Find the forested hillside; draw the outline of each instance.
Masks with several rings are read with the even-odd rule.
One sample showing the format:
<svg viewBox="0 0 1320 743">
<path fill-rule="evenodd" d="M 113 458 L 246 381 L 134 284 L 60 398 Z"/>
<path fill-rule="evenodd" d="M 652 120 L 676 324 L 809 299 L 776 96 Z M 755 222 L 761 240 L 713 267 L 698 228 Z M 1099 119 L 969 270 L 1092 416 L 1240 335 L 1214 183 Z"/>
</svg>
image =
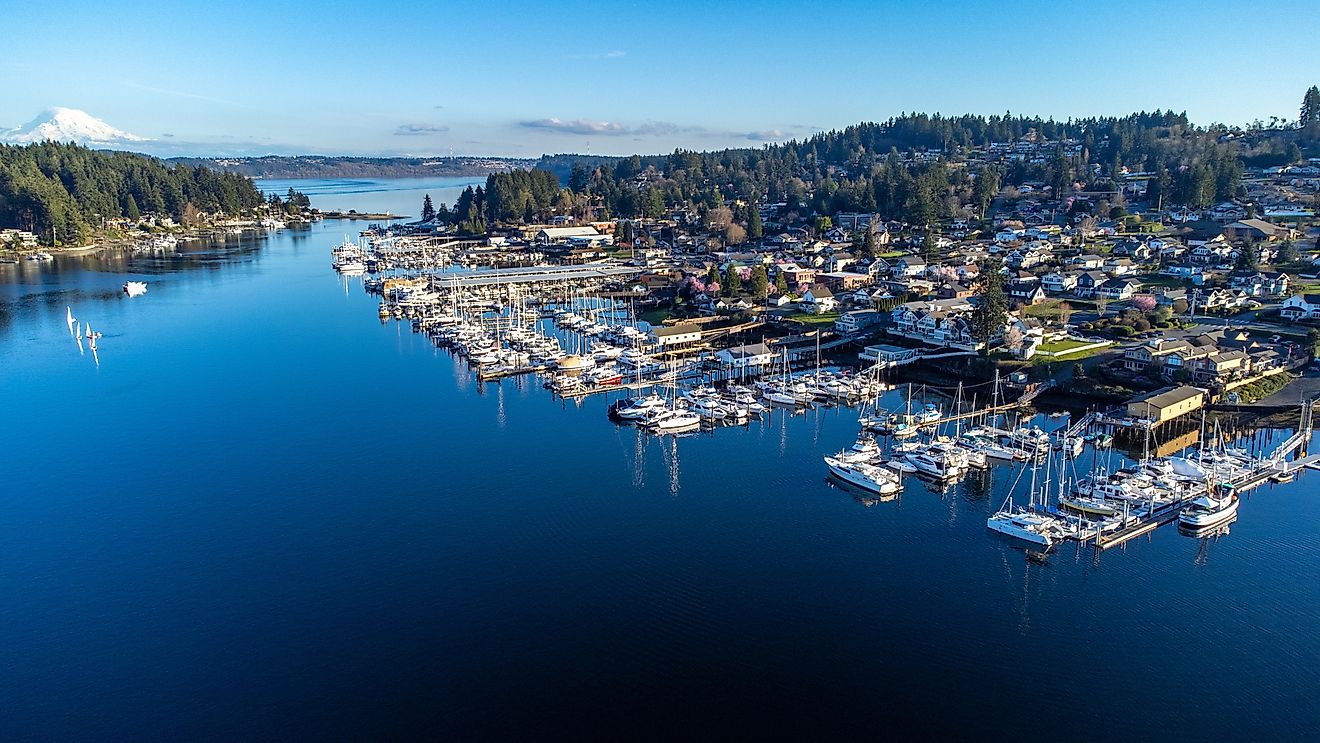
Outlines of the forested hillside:
<svg viewBox="0 0 1320 743">
<path fill-rule="evenodd" d="M 49 142 L 24 146 L 0 146 L 0 227 L 18 228 L 36 233 L 45 244 L 82 245 L 91 237 L 92 229 L 104 219 L 121 218 L 135 219 L 150 212 L 182 220 L 188 210 L 235 215 L 265 204 L 261 192 L 244 176 L 180 164 L 171 166 L 155 158 L 131 153 L 98 151 L 72 144 Z"/>
</svg>

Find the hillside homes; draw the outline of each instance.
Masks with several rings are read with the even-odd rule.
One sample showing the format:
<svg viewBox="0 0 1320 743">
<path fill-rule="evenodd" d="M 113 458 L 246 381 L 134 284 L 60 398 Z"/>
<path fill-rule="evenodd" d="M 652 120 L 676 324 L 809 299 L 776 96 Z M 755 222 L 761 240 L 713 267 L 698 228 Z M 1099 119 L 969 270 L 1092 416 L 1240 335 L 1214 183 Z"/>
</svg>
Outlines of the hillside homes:
<svg viewBox="0 0 1320 743">
<path fill-rule="evenodd" d="M 1282 303 L 1279 312 L 1280 316 L 1286 320 L 1291 321 L 1314 319 L 1320 319 L 1320 294 L 1303 294 L 1290 297 Z"/>
<path fill-rule="evenodd" d="M 1279 368 L 1288 357 L 1277 345 L 1254 340 L 1244 333 L 1229 333 L 1219 331 L 1187 339 L 1155 339 L 1125 351 L 1122 364 L 1130 372 L 1143 373 L 1153 367 L 1166 379 L 1185 378 L 1195 383 L 1214 386 L 1257 375 Z"/>
<path fill-rule="evenodd" d="M 937 346 L 947 346 L 968 350 L 976 350 L 979 346 L 971 335 L 971 314 L 974 306 L 966 299 L 952 299 L 909 302 L 898 306 L 890 313 L 893 324 L 891 332 Z"/>
</svg>

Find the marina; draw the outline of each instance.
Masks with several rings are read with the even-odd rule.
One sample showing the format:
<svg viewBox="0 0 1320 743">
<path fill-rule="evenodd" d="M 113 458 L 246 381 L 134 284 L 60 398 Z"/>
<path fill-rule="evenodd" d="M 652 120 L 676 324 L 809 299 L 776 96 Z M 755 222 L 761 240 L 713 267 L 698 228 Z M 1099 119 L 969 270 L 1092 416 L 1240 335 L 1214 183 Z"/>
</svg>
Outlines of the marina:
<svg viewBox="0 0 1320 743">
<path fill-rule="evenodd" d="M 1108 736 L 1296 738 L 1312 727 L 1308 714 L 1277 714 L 1279 699 L 1303 709 L 1319 688 L 1312 577 L 1318 569 L 1314 459 L 1288 460 L 1303 469 L 1292 482 L 1265 481 L 1241 493 L 1236 519 L 1199 535 L 1170 522 L 1110 550 L 1065 537 L 1047 550 L 986 528 L 1011 491 L 1016 506 L 1027 507 L 1031 464 L 1000 438 L 985 450 L 1009 456 L 945 482 L 898 470 L 902 489 L 887 494 L 832 476 L 823 458 L 853 447 L 865 416 L 908 411 L 908 385 L 898 378 L 870 404 L 773 405 L 740 426 L 704 424 L 675 436 L 607 418 L 620 398 L 671 397 L 667 386 L 557 396 L 537 371 L 482 383 L 467 359 L 401 320 L 378 321 L 381 296 L 362 291 L 370 274 L 344 279 L 328 269 L 327 250 L 342 239 L 343 224 L 319 223 L 306 232 L 282 230 L 262 242 L 187 248 L 187 255 L 57 257 L 51 264 L 0 268 L 7 322 L 0 323 L 0 377 L 0 403 L 25 430 L 7 440 L 4 536 L 4 647 L 7 738 L 34 728 L 68 738 L 94 724 L 107 736 L 243 737 L 288 721 L 279 711 L 331 706 L 379 731 L 420 724 L 460 737 L 478 729 L 511 734 L 511 708 L 540 720 L 593 713 L 581 705 L 626 688 L 646 719 L 672 714 L 672 704 L 747 713 L 830 696 L 839 719 L 891 722 L 895 730 L 955 735 L 969 726 L 1010 735 L 996 690 L 1024 682 L 1068 689 L 1080 669 L 1107 694 L 1037 709 L 1038 724 L 1055 731 L 1085 720 Z M 1222 429 L 1228 445 L 1266 456 L 1296 434 L 1292 423 Z M 1175 663 L 1151 661 L 1207 633 L 1246 638 L 1264 625 L 1286 642 L 1221 642 Z M 360 691 L 366 684 L 394 697 L 441 689 L 448 703 L 421 716 L 405 714 Z M 994 429 L 1074 429 L 1080 420 L 1027 409 L 1000 412 Z M 1113 711 L 1147 705 L 1151 687 L 1188 714 L 1175 725 Z M 1141 435 L 1133 452 L 1087 443 L 1079 471 L 1140 461 Z M 912 384 L 912 411 L 952 411 L 957 388 L 923 390 Z M 100 365 L 76 355 L 68 315 L 99 333 Z M 1243 705 L 1230 711 L 1198 691 L 1206 677 L 1241 690 Z M 345 201 L 342 208 L 414 211 L 420 192 L 400 203 Z M 720 691 L 726 669 L 742 667 L 754 678 L 746 691 Z M 815 377 L 815 341 L 807 340 L 794 376 Z M 840 685 L 884 685 L 885 695 L 838 695 Z M 127 278 L 148 283 L 147 294 L 128 300 L 121 287 Z M 335 725 L 301 724 L 308 736 L 335 737 Z M 199 667 L 210 704 L 192 706 Z M 581 335 L 537 317 L 556 338 Z M 704 382 L 679 379 L 679 395 Z M 950 436 L 957 420 L 932 432 Z"/>
<path fill-rule="evenodd" d="M 992 466 L 1012 466 L 1019 482 L 1029 473 L 1026 505 L 1014 505 L 1012 489 L 1000 509 L 986 519 L 986 528 L 1046 551 L 1069 539 L 1107 551 L 1175 520 L 1189 527 L 1209 527 L 1236 517 L 1239 495 L 1260 484 L 1304 470 L 1313 459 L 1288 460 L 1311 439 L 1313 398 L 1299 406 L 1299 430 L 1271 452 L 1252 454 L 1226 448 L 1221 437 L 1169 456 L 1145 456 L 1114 468 L 1099 463 L 1099 455 L 1129 423 L 1093 411 L 1052 430 L 1015 423 L 1053 383 L 1027 385 L 1014 401 L 1004 401 L 997 376 L 987 405 L 965 404 L 961 385 L 946 405 L 913 402 L 927 392 L 907 386 L 904 410 L 881 410 L 880 398 L 894 387 L 882 378 L 883 363 L 855 370 L 822 368 L 818 335 L 814 370 L 801 360 L 796 371 L 787 346 L 776 352 L 763 342 L 767 360 L 751 372 L 716 362 L 711 335 L 677 353 L 664 345 L 673 335 L 639 321 L 616 280 L 636 273 L 634 269 L 610 264 L 390 272 L 385 257 L 401 238 L 369 236 L 334 249 L 332 266 L 342 274 L 358 274 L 368 264 L 378 276 L 364 281 L 364 289 L 381 295 L 380 318 L 408 321 L 412 330 L 466 359 L 477 381 L 488 382 L 537 374 L 551 394 L 566 400 L 616 392 L 609 416 L 657 435 L 680 434 L 718 426 L 744 424 L 777 406 L 797 408 L 826 404 L 856 407 L 861 430 L 853 447 L 823 458 L 830 478 L 883 497 L 898 494 L 909 476 L 946 484 Z M 1189 395 L 1172 392 L 1131 403 L 1144 412 L 1179 405 Z M 1079 471 L 1078 462 L 1089 447 L 1096 452 L 1094 468 Z M 1146 444 L 1160 432 L 1146 416 Z M 450 259 L 435 252 L 430 260 L 442 266 Z M 736 338 L 740 327 L 721 335 Z"/>
</svg>

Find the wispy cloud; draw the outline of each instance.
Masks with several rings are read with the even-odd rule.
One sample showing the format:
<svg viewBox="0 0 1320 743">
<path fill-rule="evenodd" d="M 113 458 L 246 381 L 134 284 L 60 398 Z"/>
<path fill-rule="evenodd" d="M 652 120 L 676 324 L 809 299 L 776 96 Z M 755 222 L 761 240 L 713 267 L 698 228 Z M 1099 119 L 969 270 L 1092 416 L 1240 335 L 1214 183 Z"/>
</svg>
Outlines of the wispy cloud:
<svg viewBox="0 0 1320 743">
<path fill-rule="evenodd" d="M 568 134 L 583 135 L 625 135 L 630 133 L 626 127 L 614 122 L 592 120 L 583 118 L 574 120 L 562 120 L 554 117 L 541 119 L 518 122 L 520 127 L 544 130 Z"/>
<path fill-rule="evenodd" d="M 424 123 L 413 123 L 411 124 L 400 124 L 394 132 L 394 136 L 426 136 L 447 133 L 450 127 Z"/>
<path fill-rule="evenodd" d="M 627 53 L 621 50 L 610 50 L 610 51 L 587 53 L 577 53 L 564 55 L 563 59 L 576 60 L 609 59 L 616 59 L 625 57 Z"/>
<path fill-rule="evenodd" d="M 778 129 L 772 129 L 768 130 L 761 130 L 748 132 L 744 135 L 745 139 L 752 141 L 773 141 L 787 139 L 789 135 Z"/>
<path fill-rule="evenodd" d="M 157 94 L 203 101 L 241 108 L 251 108 L 244 104 L 229 100 L 186 91 L 181 91 L 157 87 L 131 81 L 123 83 L 129 88 Z"/>
<path fill-rule="evenodd" d="M 653 137 L 680 134 L 704 136 L 712 133 L 703 126 L 685 125 L 663 121 L 649 121 L 633 125 L 627 125 L 616 122 L 594 120 L 585 118 L 565 120 L 556 117 L 518 122 L 521 127 L 576 135 Z"/>
</svg>

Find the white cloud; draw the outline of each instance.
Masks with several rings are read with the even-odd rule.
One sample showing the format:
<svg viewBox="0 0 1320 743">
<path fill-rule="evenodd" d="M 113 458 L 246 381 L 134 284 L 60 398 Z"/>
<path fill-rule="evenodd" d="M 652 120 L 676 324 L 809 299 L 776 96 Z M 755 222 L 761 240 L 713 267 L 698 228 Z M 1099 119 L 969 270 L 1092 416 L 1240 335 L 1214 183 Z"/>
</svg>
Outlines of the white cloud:
<svg viewBox="0 0 1320 743">
<path fill-rule="evenodd" d="M 518 122 L 520 127 L 538 129 L 578 135 L 624 135 L 630 133 L 628 129 L 617 123 L 605 121 L 595 121 L 583 118 L 574 120 L 562 120 L 554 117 L 550 118 Z"/>
<path fill-rule="evenodd" d="M 424 123 L 414 123 L 412 124 L 400 124 L 393 133 L 397 136 L 424 136 L 447 133 L 450 127 Z"/>
</svg>

